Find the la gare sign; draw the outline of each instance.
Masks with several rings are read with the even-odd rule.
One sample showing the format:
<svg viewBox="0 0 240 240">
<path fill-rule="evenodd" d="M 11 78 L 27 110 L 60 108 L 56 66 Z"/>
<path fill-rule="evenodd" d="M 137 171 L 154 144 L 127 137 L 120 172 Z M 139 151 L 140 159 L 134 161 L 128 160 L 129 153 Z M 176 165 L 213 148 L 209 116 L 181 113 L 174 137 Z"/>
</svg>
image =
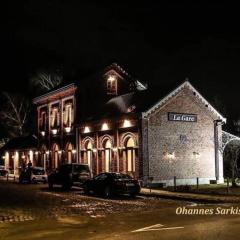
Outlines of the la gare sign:
<svg viewBox="0 0 240 240">
<path fill-rule="evenodd" d="M 168 115 L 168 120 L 170 121 L 174 121 L 189 122 L 197 122 L 197 115 L 195 114 L 191 114 L 179 113 L 175 113 L 169 112 Z"/>
</svg>

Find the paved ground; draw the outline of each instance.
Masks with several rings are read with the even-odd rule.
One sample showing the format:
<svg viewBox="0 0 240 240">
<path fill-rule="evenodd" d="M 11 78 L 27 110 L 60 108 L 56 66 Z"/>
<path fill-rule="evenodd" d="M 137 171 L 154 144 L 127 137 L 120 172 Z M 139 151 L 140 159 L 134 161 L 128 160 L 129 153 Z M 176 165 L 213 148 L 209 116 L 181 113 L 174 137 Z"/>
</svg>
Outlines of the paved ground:
<svg viewBox="0 0 240 240">
<path fill-rule="evenodd" d="M 13 183 L 0 182 L 0 240 L 18 240 L 22 239 L 26 240 L 39 239 L 49 240 L 54 239 L 66 239 L 70 240 L 81 239 L 149 239 L 215 239 L 225 239 L 238 238 L 239 233 L 240 215 L 177 215 L 175 210 L 179 207 L 185 207 L 190 210 L 199 209 L 215 209 L 218 207 L 225 209 L 232 207 L 237 208 L 237 205 L 205 205 L 188 202 L 177 201 L 155 198 L 140 197 L 133 199 L 126 197 L 117 198 L 109 200 L 90 196 L 84 196 L 79 189 L 69 192 L 63 192 L 59 189 L 50 193 L 47 189 L 45 185 L 21 185 Z"/>
</svg>

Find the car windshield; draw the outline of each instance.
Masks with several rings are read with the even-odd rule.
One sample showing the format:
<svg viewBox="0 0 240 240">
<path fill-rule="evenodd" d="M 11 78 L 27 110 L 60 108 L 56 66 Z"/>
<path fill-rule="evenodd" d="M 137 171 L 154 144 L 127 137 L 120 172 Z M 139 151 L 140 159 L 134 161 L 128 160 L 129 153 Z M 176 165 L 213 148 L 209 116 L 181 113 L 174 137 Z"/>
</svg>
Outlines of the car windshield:
<svg viewBox="0 0 240 240">
<path fill-rule="evenodd" d="M 114 173 L 113 175 L 115 179 L 132 179 L 132 177 L 126 174 L 120 173 Z"/>
<path fill-rule="evenodd" d="M 44 175 L 45 173 L 44 169 L 37 169 L 33 168 L 32 171 L 33 174 L 36 175 Z"/>
<path fill-rule="evenodd" d="M 76 172 L 89 172 L 89 166 L 87 165 L 73 165 L 73 171 Z"/>
</svg>

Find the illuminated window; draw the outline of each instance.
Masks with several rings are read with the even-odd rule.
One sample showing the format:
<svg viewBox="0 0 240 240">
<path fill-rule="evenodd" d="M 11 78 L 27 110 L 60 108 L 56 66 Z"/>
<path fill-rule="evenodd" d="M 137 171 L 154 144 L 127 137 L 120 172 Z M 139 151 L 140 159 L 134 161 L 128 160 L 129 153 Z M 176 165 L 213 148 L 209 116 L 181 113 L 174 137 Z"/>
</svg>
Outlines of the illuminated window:
<svg viewBox="0 0 240 240">
<path fill-rule="evenodd" d="M 112 95 L 117 95 L 117 80 L 116 76 L 112 75 L 110 75 L 107 79 L 107 94 Z"/>
<path fill-rule="evenodd" d="M 39 126 L 40 124 L 39 128 L 40 126 L 40 130 L 45 131 L 46 129 L 46 112 L 41 112 Z"/>
<path fill-rule="evenodd" d="M 59 111 L 58 113 L 58 108 L 54 108 L 52 109 L 51 120 L 51 127 L 55 127 L 59 126 L 60 122 Z"/>
<path fill-rule="evenodd" d="M 110 171 L 111 159 L 111 149 L 112 145 L 110 141 L 111 140 L 107 140 L 105 143 L 104 150 L 105 148 L 105 171 L 108 172 Z"/>
<path fill-rule="evenodd" d="M 132 137 L 131 137 L 127 140 L 126 145 L 126 154 L 127 160 L 126 158 L 127 162 L 127 171 L 130 172 L 135 172 L 135 148 L 134 150 L 135 145 L 134 141 Z"/>
<path fill-rule="evenodd" d="M 73 113 L 72 104 L 69 104 L 65 106 L 64 117 L 64 125 L 68 127 L 72 127 L 71 126 L 73 122 Z"/>
</svg>

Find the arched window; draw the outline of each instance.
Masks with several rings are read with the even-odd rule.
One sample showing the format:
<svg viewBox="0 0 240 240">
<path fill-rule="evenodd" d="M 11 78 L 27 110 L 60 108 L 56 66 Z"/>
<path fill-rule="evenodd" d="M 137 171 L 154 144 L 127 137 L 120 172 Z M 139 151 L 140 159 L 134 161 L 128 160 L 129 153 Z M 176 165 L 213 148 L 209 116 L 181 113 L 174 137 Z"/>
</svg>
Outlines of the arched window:
<svg viewBox="0 0 240 240">
<path fill-rule="evenodd" d="M 68 104 L 65 106 L 64 117 L 64 126 L 68 127 L 72 127 L 71 126 L 73 122 L 73 113 L 72 104 Z"/>
<path fill-rule="evenodd" d="M 68 143 L 65 150 L 66 152 L 66 157 L 67 163 L 72 163 L 73 161 L 72 162 L 73 158 L 73 151 L 72 153 L 73 147 L 71 143 Z"/>
<path fill-rule="evenodd" d="M 59 167 L 60 163 L 59 148 L 60 147 L 56 144 L 53 145 L 52 156 L 52 168 L 56 168 L 55 169 Z"/>
<path fill-rule="evenodd" d="M 45 145 L 42 145 L 41 148 L 40 153 L 41 151 L 40 158 L 40 162 L 41 160 L 40 166 L 42 166 L 45 170 L 49 168 L 50 167 L 49 165 L 49 161 L 47 157 L 47 149 Z"/>
<path fill-rule="evenodd" d="M 89 140 L 86 145 L 87 155 L 87 162 L 89 166 L 90 169 L 92 169 L 92 159 L 93 151 L 92 153 L 93 147 L 93 145 L 91 141 Z"/>
<path fill-rule="evenodd" d="M 134 146 L 135 148 L 135 143 L 132 137 L 129 137 L 127 141 L 126 142 L 126 155 L 127 167 L 127 171 L 130 172 L 135 172 L 135 151 Z"/>
<path fill-rule="evenodd" d="M 108 172 L 110 171 L 111 161 L 111 151 L 112 145 L 110 140 L 108 140 L 110 139 L 106 140 L 104 147 L 105 157 L 105 171 Z"/>
</svg>

